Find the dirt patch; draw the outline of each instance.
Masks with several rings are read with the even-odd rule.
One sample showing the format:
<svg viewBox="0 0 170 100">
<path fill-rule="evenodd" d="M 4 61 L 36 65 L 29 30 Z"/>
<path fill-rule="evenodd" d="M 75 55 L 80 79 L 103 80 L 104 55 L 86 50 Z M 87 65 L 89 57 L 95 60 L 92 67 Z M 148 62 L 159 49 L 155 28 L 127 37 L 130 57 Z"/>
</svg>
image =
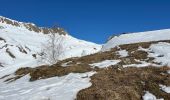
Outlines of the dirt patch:
<svg viewBox="0 0 170 100">
<path fill-rule="evenodd" d="M 39 79 L 43 79 L 56 76 L 62 76 L 66 75 L 70 73 L 83 73 L 88 72 L 92 70 L 90 66 L 89 65 L 75 66 L 77 65 L 68 67 L 62 67 L 58 65 L 55 65 L 51 66 L 41 66 L 31 71 L 30 76 L 31 76 L 30 81 L 34 81 Z"/>
<path fill-rule="evenodd" d="M 9 50 L 9 48 L 7 48 L 6 51 L 9 55 L 10 57 L 15 58 L 16 58 Z"/>
<path fill-rule="evenodd" d="M 0 67 L 4 67 L 2 63 L 0 61 Z"/>
<path fill-rule="evenodd" d="M 26 68 L 21 68 L 16 71 L 15 74 L 16 75 L 25 75 L 33 71 L 33 68 L 25 67 Z"/>
<path fill-rule="evenodd" d="M 0 37 L 0 41 L 2 41 L 6 42 L 6 40 L 4 38 Z"/>
<path fill-rule="evenodd" d="M 32 72 L 34 70 L 32 68 L 26 67 L 24 68 L 19 68 L 14 74 L 15 76 L 7 78 L 4 82 L 5 82 L 9 83 L 14 81 Z M 6 75 L 0 78 L 1 79 L 5 78 L 11 75 Z"/>
<path fill-rule="evenodd" d="M 21 46 L 17 46 L 20 52 L 27 54 L 27 51 Z"/>
<path fill-rule="evenodd" d="M 143 60 L 147 59 L 148 57 L 148 53 L 144 51 L 140 50 L 138 50 L 133 52 L 132 52 L 130 56 L 134 57 L 134 59 Z"/>
<path fill-rule="evenodd" d="M 163 76 L 161 73 L 167 71 L 169 68 L 166 67 L 162 68 L 149 67 L 143 68 L 125 68 L 121 70 L 114 68 L 105 69 L 98 71 L 99 72 L 91 77 L 92 86 L 86 89 L 79 91 L 78 95 L 77 93 L 77 99 L 75 100 L 141 100 L 142 96 L 144 95 L 144 91 L 149 91 L 155 95 L 159 98 L 165 98 L 163 99 L 168 100 L 170 99 L 170 95 L 169 95 L 165 93 L 160 90 L 158 85 L 161 84 L 167 84 L 170 79 L 170 75 L 166 74 L 166 72 Z"/>
<path fill-rule="evenodd" d="M 119 57 L 121 56 L 117 55 L 116 51 L 120 50 L 116 47 L 114 48 L 110 51 L 103 52 L 99 52 L 94 54 L 81 57 L 80 58 L 76 57 L 63 60 L 57 63 L 60 64 L 60 65 L 64 63 L 71 62 L 68 64 L 73 65 L 77 65 L 77 63 L 81 63 L 81 65 L 86 64 L 86 65 L 89 64 L 99 62 L 104 60 L 108 60 L 119 59 Z"/>
<path fill-rule="evenodd" d="M 4 81 L 4 82 L 9 83 L 13 82 L 18 79 L 24 76 L 17 75 L 13 77 L 11 77 L 9 78 Z"/>
<path fill-rule="evenodd" d="M 7 79 L 7 80 L 4 81 L 7 82 L 11 82 L 16 80 L 28 74 L 30 74 L 31 78 L 30 77 L 30 81 L 34 81 L 40 79 L 44 79 L 52 77 L 59 76 L 59 77 L 62 76 L 66 75 L 70 73 L 83 73 L 91 71 L 93 69 L 88 65 L 84 65 L 76 66 L 76 65 L 68 67 L 61 67 L 61 66 L 56 64 L 56 65 L 49 66 L 45 65 L 34 68 L 28 68 L 30 67 L 22 68 L 18 69 L 15 73 L 15 76 Z"/>
<path fill-rule="evenodd" d="M 5 75 L 1 77 L 0 78 L 1 79 L 3 79 L 11 75 Z"/>
</svg>

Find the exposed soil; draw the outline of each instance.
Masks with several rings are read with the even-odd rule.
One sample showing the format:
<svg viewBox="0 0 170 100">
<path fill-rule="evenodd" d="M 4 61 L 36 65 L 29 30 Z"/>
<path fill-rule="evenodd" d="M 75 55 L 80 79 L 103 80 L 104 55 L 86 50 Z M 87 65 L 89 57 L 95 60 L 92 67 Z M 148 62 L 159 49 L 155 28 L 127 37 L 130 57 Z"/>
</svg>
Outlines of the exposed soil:
<svg viewBox="0 0 170 100">
<path fill-rule="evenodd" d="M 16 58 L 9 50 L 9 48 L 7 48 L 6 51 L 6 53 L 8 53 L 10 57 L 15 58 Z"/>
<path fill-rule="evenodd" d="M 35 81 L 35 80 L 48 78 L 56 76 L 62 76 L 66 75 L 70 73 L 83 73 L 87 72 L 92 71 L 92 69 L 89 65 L 75 66 L 77 65 L 68 67 L 63 67 L 55 65 L 52 66 L 41 66 L 32 70 L 31 69 L 30 76 L 31 76 L 30 81 Z"/>
<path fill-rule="evenodd" d="M 1 37 L 0 36 L 0 41 L 2 41 L 6 42 L 6 40 Z"/>
</svg>

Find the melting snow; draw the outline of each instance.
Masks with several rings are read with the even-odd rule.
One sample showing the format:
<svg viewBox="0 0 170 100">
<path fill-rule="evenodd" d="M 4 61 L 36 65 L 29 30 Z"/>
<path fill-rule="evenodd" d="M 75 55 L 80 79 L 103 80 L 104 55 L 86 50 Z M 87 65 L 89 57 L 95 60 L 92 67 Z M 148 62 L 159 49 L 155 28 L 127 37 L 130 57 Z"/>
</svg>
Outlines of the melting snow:
<svg viewBox="0 0 170 100">
<path fill-rule="evenodd" d="M 149 49 L 149 50 L 153 52 L 151 53 L 149 53 L 149 57 L 153 57 L 156 59 L 154 61 L 162 64 L 163 65 L 170 65 L 170 43 L 161 42 L 157 44 L 152 44 Z"/>
<path fill-rule="evenodd" d="M 68 64 L 72 62 L 73 61 L 69 61 L 67 62 L 62 64 L 61 66 L 64 67 L 68 67 L 70 65 Z"/>
<path fill-rule="evenodd" d="M 27 99 L 28 100 L 74 100 L 76 97 L 77 92 L 80 90 L 88 87 L 91 86 L 90 79 L 89 77 L 93 75 L 96 72 L 89 72 L 87 73 L 79 74 L 75 74 L 71 73 L 68 75 L 61 77 L 55 77 L 47 79 L 39 80 L 32 82 L 30 82 L 28 81 L 30 77 L 31 76 L 27 75 L 19 79 L 14 82 L 7 84 L 3 82 L 2 83 L 0 79 L 0 100 L 23 100 Z M 84 76 L 88 76 L 87 78 L 83 78 Z"/>
<path fill-rule="evenodd" d="M 170 74 L 170 70 L 166 73 Z"/>
<path fill-rule="evenodd" d="M 108 67 L 112 65 L 115 65 L 121 61 L 119 60 L 104 60 L 104 61 L 96 63 L 90 64 L 90 65 L 94 67 L 103 68 Z"/>
<path fill-rule="evenodd" d="M 169 40 L 170 38 L 170 29 L 166 29 L 164 30 L 150 31 L 146 32 L 132 33 L 127 34 L 123 34 L 119 36 L 116 36 L 114 37 L 105 44 L 103 46 L 102 51 L 110 50 L 110 48 L 114 48 L 116 46 L 124 44 L 128 44 L 142 42 L 158 41 L 161 40 Z"/>
<path fill-rule="evenodd" d="M 127 57 L 128 56 L 128 52 L 125 50 L 121 50 L 119 52 L 118 50 L 118 54 L 121 56 L 119 57 Z"/>
<path fill-rule="evenodd" d="M 143 100 L 165 100 L 163 99 L 157 99 L 156 96 L 151 93 L 147 91 L 146 91 L 145 95 L 141 98 L 143 98 Z"/>
<path fill-rule="evenodd" d="M 123 65 L 124 69 L 126 67 L 145 67 L 153 64 L 146 62 L 145 61 L 135 60 L 136 61 L 142 63 L 140 64 L 135 64 Z"/>
<path fill-rule="evenodd" d="M 138 50 L 142 50 L 143 51 L 148 52 L 148 57 L 153 57 L 154 59 L 155 57 L 154 62 L 159 63 L 161 64 L 159 65 L 153 63 L 149 63 L 144 61 L 137 61 L 141 63 L 142 64 L 137 64 L 123 65 L 123 67 L 145 67 L 150 65 L 159 67 L 162 66 L 166 66 L 166 65 L 170 66 L 170 43 L 162 42 L 160 42 L 156 44 L 152 44 L 148 49 L 145 49 L 141 47 L 140 46 Z M 169 70 L 168 73 L 170 72 Z"/>
<path fill-rule="evenodd" d="M 170 86 L 168 87 L 164 85 L 159 85 L 161 88 L 161 90 L 167 93 L 170 93 Z"/>
</svg>

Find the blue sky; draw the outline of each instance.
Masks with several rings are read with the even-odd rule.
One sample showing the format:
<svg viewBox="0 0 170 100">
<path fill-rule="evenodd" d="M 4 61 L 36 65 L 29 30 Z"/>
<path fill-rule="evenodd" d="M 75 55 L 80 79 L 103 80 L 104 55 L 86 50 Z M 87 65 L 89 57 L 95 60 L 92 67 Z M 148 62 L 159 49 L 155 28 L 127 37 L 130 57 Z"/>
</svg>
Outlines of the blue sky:
<svg viewBox="0 0 170 100">
<path fill-rule="evenodd" d="M 50 27 L 56 24 L 64 28 L 74 37 L 97 43 L 104 43 L 110 35 L 126 32 L 136 32 L 153 30 L 170 28 L 170 0 L 0 0 L 0 15 L 13 19 L 26 22 L 32 22 L 40 26 L 46 27 Z"/>
</svg>

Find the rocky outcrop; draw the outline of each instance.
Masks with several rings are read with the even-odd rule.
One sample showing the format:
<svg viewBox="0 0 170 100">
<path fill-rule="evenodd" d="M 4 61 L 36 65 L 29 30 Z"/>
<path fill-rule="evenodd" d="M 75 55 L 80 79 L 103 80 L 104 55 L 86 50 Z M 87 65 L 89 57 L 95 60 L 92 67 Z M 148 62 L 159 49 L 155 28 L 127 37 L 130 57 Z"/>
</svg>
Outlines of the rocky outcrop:
<svg viewBox="0 0 170 100">
<path fill-rule="evenodd" d="M 39 27 L 32 23 L 26 23 L 20 22 L 13 20 L 11 20 L 11 19 L 0 16 L 0 21 L 1 23 L 5 23 L 13 26 L 20 27 L 24 27 L 29 30 L 32 31 L 39 33 L 41 32 L 45 34 L 53 33 L 57 33 L 61 35 L 65 35 L 68 34 L 64 29 L 59 27 L 47 28 L 43 27 Z"/>
</svg>

